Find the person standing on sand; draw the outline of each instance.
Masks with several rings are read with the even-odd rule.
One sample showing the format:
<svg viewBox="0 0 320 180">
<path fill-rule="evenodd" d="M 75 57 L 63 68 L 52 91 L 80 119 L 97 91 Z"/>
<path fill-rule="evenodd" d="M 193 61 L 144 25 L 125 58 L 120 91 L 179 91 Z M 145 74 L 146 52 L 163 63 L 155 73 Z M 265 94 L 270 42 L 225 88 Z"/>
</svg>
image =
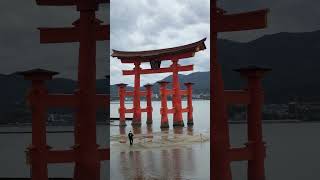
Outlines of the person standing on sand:
<svg viewBox="0 0 320 180">
<path fill-rule="evenodd" d="M 132 132 L 130 131 L 128 134 L 129 142 L 130 140 L 130 145 L 134 144 L 133 143 L 133 136 L 134 136 Z"/>
</svg>

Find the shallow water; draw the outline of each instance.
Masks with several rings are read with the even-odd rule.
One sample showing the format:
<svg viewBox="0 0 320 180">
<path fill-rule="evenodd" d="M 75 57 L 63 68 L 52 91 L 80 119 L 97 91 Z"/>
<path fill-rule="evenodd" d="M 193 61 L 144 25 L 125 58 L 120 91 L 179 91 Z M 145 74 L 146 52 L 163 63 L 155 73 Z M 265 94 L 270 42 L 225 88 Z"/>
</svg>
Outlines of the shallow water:
<svg viewBox="0 0 320 180">
<path fill-rule="evenodd" d="M 143 146 L 136 149 L 127 147 L 130 145 L 117 144 L 118 147 L 111 145 L 111 175 L 112 179 L 124 179 L 129 176 L 127 179 L 131 179 L 144 177 L 146 179 L 165 179 L 170 176 L 185 179 L 208 179 L 210 158 L 209 154 L 210 146 L 208 142 L 198 143 L 191 142 L 186 143 L 182 140 L 185 144 L 181 144 L 176 147 L 166 147 L 160 148 L 151 144 L 143 145 L 145 139 L 141 138 L 140 142 Z M 320 179 L 319 163 L 320 161 L 320 144 L 318 139 L 320 136 L 320 123 L 290 123 L 286 124 L 263 124 L 264 138 L 267 144 L 266 175 L 266 180 L 315 180 Z M 29 168 L 25 163 L 24 151 L 26 147 L 30 142 L 31 134 L 0 134 L 0 177 L 25 177 L 29 176 Z M 195 120 L 193 132 L 196 136 L 201 132 L 205 136 L 209 127 L 209 122 L 205 120 L 209 111 L 209 101 L 195 102 L 195 117 L 201 117 Z M 242 146 L 246 141 L 246 124 L 230 124 L 231 143 L 235 147 Z M 67 148 L 73 144 L 73 135 L 69 133 L 63 133 L 61 134 L 48 134 L 48 140 L 50 145 L 54 147 Z M 68 166 L 57 165 L 49 167 L 49 173 L 51 177 L 55 176 L 64 177 L 72 177 L 72 163 Z M 232 164 L 233 180 L 246 180 L 246 162 L 237 162 Z M 99 144 L 106 144 L 108 132 L 106 126 L 98 126 L 98 138 Z M 120 137 L 120 131 L 119 127 L 111 126 L 112 142 L 118 142 Z M 0 127 L 0 131 L 25 131 L 30 130 L 30 127 Z M 155 120 L 152 130 L 158 138 L 162 137 L 159 122 Z M 106 172 L 109 168 L 107 162 L 102 167 L 101 179 L 110 179 Z M 59 130 L 71 130 L 71 127 L 51 127 L 48 129 Z M 144 137 L 150 130 L 144 125 L 140 130 Z M 116 104 L 112 111 L 114 118 L 117 115 Z M 171 127 L 168 137 L 173 136 L 174 133 Z M 191 133 L 185 128 L 181 130 L 185 134 Z M 154 107 L 155 111 L 154 116 L 156 117 L 158 113 L 155 105 Z M 126 131 L 131 130 L 129 121 Z M 175 133 L 181 138 L 181 134 Z M 200 113 L 197 109 L 201 109 Z"/>
<path fill-rule="evenodd" d="M 210 157 L 209 153 L 210 149 L 209 136 L 209 101 L 194 101 L 194 126 L 191 128 L 186 127 L 182 128 L 172 128 L 172 116 L 169 116 L 169 121 L 170 129 L 166 131 L 161 131 L 160 126 L 160 102 L 156 100 L 153 104 L 153 122 L 152 126 L 147 126 L 144 120 L 146 117 L 145 113 L 142 114 L 142 128 L 132 128 L 129 121 L 126 122 L 127 124 L 126 128 L 120 128 L 117 126 L 110 126 L 111 138 L 110 144 L 111 150 L 111 179 L 117 180 L 126 179 L 201 179 L 205 180 L 209 179 L 210 169 Z M 135 135 L 134 138 L 134 144 L 131 148 L 127 140 L 127 134 L 131 129 Z M 118 117 L 117 111 L 119 104 L 111 104 L 111 117 Z M 145 107 L 145 102 L 142 102 L 141 106 Z M 133 104 L 125 104 L 130 108 Z M 112 124 L 117 125 L 117 120 Z M 186 102 L 183 102 L 183 106 L 186 106 Z M 186 113 L 184 113 L 184 119 L 186 119 Z M 188 122 L 184 121 L 185 125 Z"/>
<path fill-rule="evenodd" d="M 30 177 L 30 169 L 26 162 L 25 157 L 25 153 L 26 147 L 30 144 L 31 140 L 31 133 L 25 133 L 23 134 L 0 134 L 0 177 Z M 47 135 L 47 139 L 48 145 L 52 146 L 55 149 L 68 149 L 74 144 L 73 137 L 72 133 L 51 133 Z M 61 164 L 49 165 L 48 171 L 49 173 L 49 177 L 73 177 L 73 163 L 69 164 Z M 108 143 L 107 134 L 109 134 L 108 128 L 105 126 L 97 126 L 97 142 L 103 147 L 107 147 Z M 0 132 L 18 132 L 31 131 L 31 127 L 0 127 Z M 109 176 L 108 171 L 110 162 L 106 161 L 102 162 L 101 175 L 102 179 L 108 179 Z M 73 130 L 72 126 L 66 126 L 64 127 L 48 127 L 48 130 L 55 131 L 60 131 Z"/>
</svg>

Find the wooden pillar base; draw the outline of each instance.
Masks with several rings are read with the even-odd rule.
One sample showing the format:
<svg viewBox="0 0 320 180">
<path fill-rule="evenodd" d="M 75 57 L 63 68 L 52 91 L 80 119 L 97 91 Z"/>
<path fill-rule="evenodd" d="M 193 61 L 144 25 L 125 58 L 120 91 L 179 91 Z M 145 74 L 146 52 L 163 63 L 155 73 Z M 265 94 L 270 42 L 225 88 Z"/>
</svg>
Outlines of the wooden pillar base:
<svg viewBox="0 0 320 180">
<path fill-rule="evenodd" d="M 133 126 L 141 126 L 141 122 L 133 120 L 131 124 Z"/>
<path fill-rule="evenodd" d="M 137 127 L 133 127 L 133 133 L 136 134 L 141 134 L 141 127 L 139 126 L 135 126 Z"/>
<path fill-rule="evenodd" d="M 184 127 L 184 122 L 182 121 L 175 122 L 174 120 L 173 125 L 173 127 Z"/>
<path fill-rule="evenodd" d="M 194 124 L 193 119 L 189 119 L 187 123 L 188 126 L 193 126 Z"/>
<path fill-rule="evenodd" d="M 152 119 L 147 119 L 146 123 L 147 125 L 151 125 L 153 123 Z"/>
<path fill-rule="evenodd" d="M 128 125 L 126 123 L 125 121 L 124 121 L 120 121 L 119 126 L 123 127 Z"/>
<path fill-rule="evenodd" d="M 160 129 L 161 128 L 169 128 L 169 124 L 167 122 L 165 123 L 161 123 Z"/>
</svg>

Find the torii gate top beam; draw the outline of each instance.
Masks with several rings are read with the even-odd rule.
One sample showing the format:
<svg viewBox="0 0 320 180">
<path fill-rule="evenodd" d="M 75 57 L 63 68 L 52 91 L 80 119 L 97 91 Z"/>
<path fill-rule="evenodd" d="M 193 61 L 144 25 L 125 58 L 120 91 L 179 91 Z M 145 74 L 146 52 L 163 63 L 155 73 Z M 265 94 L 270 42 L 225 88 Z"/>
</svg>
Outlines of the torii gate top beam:
<svg viewBox="0 0 320 180">
<path fill-rule="evenodd" d="M 37 5 L 44 6 L 69 6 L 78 5 L 76 4 L 80 1 L 78 0 L 36 0 L 37 4 Z M 96 3 L 110 3 L 110 0 L 96 0 Z"/>
<path fill-rule="evenodd" d="M 128 63 L 143 62 L 160 61 L 176 59 L 182 59 L 186 58 L 193 57 L 196 52 L 206 49 L 205 42 L 206 38 L 205 38 L 201 40 L 193 43 L 181 46 L 171 48 L 161 49 L 156 50 L 128 52 L 129 51 L 121 51 L 113 50 L 113 52 L 111 56 L 120 59 L 122 63 Z"/>
<path fill-rule="evenodd" d="M 240 31 L 258 29 L 262 29 L 267 27 L 267 15 L 269 11 L 268 9 L 256 10 L 257 11 L 246 12 L 234 14 L 225 14 L 226 12 L 219 9 L 217 13 L 217 17 L 216 22 L 214 29 L 217 32 L 225 32 Z"/>
<path fill-rule="evenodd" d="M 80 11 L 94 11 L 98 9 L 98 6 L 99 4 L 110 3 L 110 0 L 36 0 L 37 5 L 44 6 L 77 6 L 77 10 Z"/>
</svg>

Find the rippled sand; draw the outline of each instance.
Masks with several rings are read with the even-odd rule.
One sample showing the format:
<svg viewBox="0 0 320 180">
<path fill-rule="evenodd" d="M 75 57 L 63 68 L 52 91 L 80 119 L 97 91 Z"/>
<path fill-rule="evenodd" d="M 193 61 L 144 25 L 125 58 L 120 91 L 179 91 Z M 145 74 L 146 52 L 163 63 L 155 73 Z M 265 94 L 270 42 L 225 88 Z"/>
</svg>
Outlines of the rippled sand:
<svg viewBox="0 0 320 180">
<path fill-rule="evenodd" d="M 110 140 L 111 150 L 118 151 L 139 150 L 154 149 L 152 148 L 161 149 L 172 148 L 187 147 L 193 144 L 204 143 L 209 141 L 209 137 L 210 137 L 209 133 L 205 132 L 189 134 L 176 134 L 166 131 L 168 132 L 157 132 L 150 134 L 136 134 L 134 137 L 134 144 L 130 147 L 128 138 L 126 134 L 120 135 L 114 135 L 110 137 Z"/>
</svg>

